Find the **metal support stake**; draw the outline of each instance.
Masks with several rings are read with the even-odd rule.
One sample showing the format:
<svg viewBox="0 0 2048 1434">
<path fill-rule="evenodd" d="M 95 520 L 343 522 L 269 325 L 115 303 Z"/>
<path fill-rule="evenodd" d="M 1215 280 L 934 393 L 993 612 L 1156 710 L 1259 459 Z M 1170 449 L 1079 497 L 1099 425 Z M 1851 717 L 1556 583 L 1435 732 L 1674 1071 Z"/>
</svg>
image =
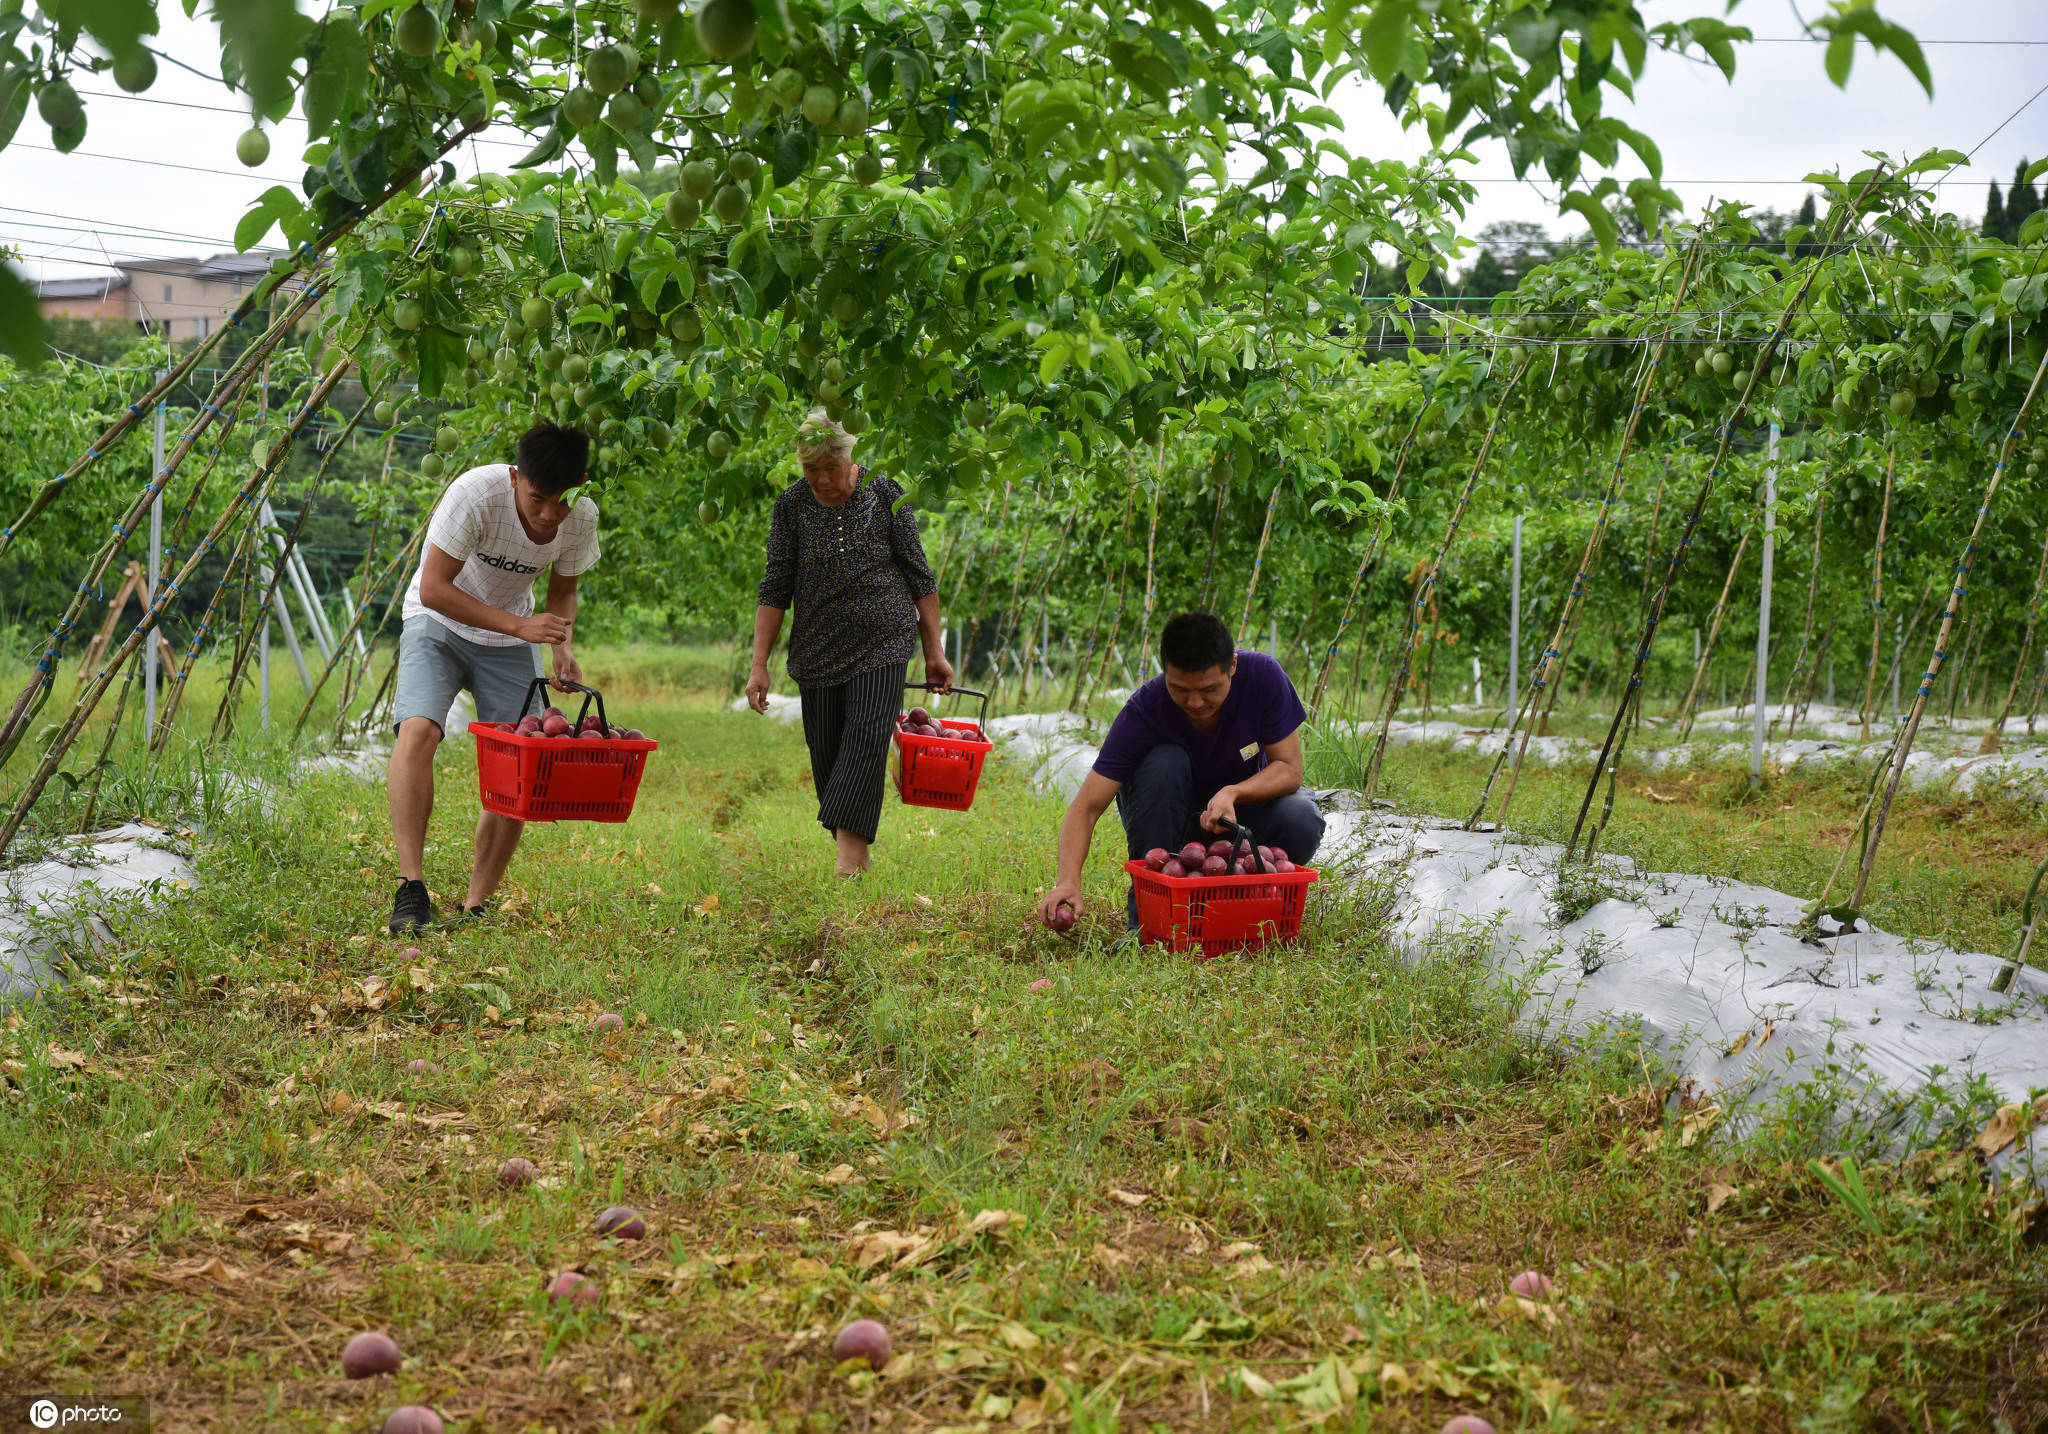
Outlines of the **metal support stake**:
<svg viewBox="0 0 2048 1434">
<path fill-rule="evenodd" d="M 266 618 L 261 627 L 258 652 L 260 725 L 267 730 L 270 724 L 270 621 Z"/>
<path fill-rule="evenodd" d="M 280 597 L 273 610 L 283 629 L 287 647 L 306 691 L 310 692 L 313 686 L 287 602 Z M 264 564 L 259 571 L 266 590 L 270 589 L 272 580 L 270 567 Z"/>
<path fill-rule="evenodd" d="M 1750 770 L 1752 789 L 1761 784 L 1766 726 L 1770 651 L 1770 626 L 1774 549 L 1777 456 L 1781 427 L 1774 412 L 1769 430 L 1765 488 L 1763 539 L 1761 553 L 1761 584 L 1756 659 L 1755 702 Z"/>
</svg>

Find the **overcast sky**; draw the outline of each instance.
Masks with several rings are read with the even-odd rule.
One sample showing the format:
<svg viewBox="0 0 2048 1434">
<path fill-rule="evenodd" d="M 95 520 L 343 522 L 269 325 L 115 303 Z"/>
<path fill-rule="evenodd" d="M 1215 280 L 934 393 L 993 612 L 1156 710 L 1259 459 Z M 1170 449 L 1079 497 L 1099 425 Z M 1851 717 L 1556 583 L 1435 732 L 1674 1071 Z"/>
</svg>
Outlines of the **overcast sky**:
<svg viewBox="0 0 2048 1434">
<path fill-rule="evenodd" d="M 1846 92 L 1825 80 L 1820 46 L 1802 39 L 1788 0 L 1748 0 L 1733 14 L 1764 42 L 1742 47 L 1732 85 L 1710 66 L 1653 54 L 1633 107 L 1614 99 L 1615 112 L 1651 135 L 1664 156 L 1664 178 L 1693 211 L 1710 199 L 1738 198 L 1784 210 L 1798 207 L 1809 171 L 1862 166 L 1862 150 L 1915 154 L 1937 145 L 1976 153 L 1942 187 L 1942 207 L 1980 217 L 1989 180 L 2007 184 L 2019 159 L 2048 156 L 2048 94 L 2029 102 L 2048 80 L 2048 4 L 2002 0 L 1882 0 L 1881 11 L 1920 37 L 1936 84 L 1930 100 L 1898 61 L 1860 49 Z M 248 122 L 220 85 L 166 64 L 147 96 L 124 97 L 106 80 L 83 84 L 90 125 L 80 152 L 61 157 L 50 150 L 47 128 L 31 113 L 0 159 L 0 243 L 18 246 L 32 278 L 102 274 L 113 260 L 230 250 L 236 219 L 268 184 L 297 185 L 304 126 L 290 120 L 276 132 L 270 162 L 260 171 L 241 170 L 234 157 L 235 138 Z M 1485 146 L 1469 175 L 1480 193 L 1461 230 L 1468 234 L 1497 219 L 1534 220 L 1560 233 L 1583 228 L 1577 219 L 1560 220 L 1547 188 L 1515 180 L 1498 143 Z M 1379 101 L 1355 89 L 1332 100 L 1348 122 L 1344 141 L 1354 154 L 1415 159 L 1425 147 L 1417 135 L 1404 134 Z M 158 48 L 205 71 L 219 63 L 212 27 L 164 3 Z M 516 133 L 494 129 L 469 148 L 461 168 L 502 169 L 528 146 Z M 1720 11 L 1714 0 L 1646 0 L 1651 20 Z M 1630 159 L 1620 176 L 1642 173 Z"/>
</svg>

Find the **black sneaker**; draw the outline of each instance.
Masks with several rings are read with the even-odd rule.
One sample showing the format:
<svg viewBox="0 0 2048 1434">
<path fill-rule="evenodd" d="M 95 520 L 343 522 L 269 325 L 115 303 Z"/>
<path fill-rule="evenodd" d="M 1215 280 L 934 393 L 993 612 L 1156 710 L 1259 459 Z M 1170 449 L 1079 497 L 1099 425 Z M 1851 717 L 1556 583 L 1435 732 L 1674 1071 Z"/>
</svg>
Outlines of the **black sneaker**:
<svg viewBox="0 0 2048 1434">
<path fill-rule="evenodd" d="M 397 889 L 388 926 L 389 934 L 396 936 L 408 931 L 422 930 L 435 923 L 437 916 L 424 881 L 402 880 Z"/>
</svg>

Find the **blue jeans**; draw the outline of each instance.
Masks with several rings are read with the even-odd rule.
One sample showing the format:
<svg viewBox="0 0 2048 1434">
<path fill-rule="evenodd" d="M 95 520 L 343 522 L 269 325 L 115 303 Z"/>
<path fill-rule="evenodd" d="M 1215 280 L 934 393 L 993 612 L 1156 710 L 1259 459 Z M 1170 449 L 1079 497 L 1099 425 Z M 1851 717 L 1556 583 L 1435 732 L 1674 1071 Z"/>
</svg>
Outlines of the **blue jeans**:
<svg viewBox="0 0 2048 1434">
<path fill-rule="evenodd" d="M 1187 750 L 1166 742 L 1150 750 L 1116 795 L 1118 813 L 1125 829 L 1129 858 L 1141 859 L 1154 847 L 1176 852 L 1189 841 L 1213 841 L 1216 835 L 1201 829 L 1198 819 L 1216 789 L 1197 791 Z M 1308 864 L 1318 849 L 1325 827 L 1325 819 L 1307 793 L 1299 791 L 1262 803 L 1239 803 L 1236 808 L 1239 825 L 1249 828 L 1258 844 L 1282 848 L 1295 864 Z M 1134 892 L 1127 895 L 1127 925 L 1137 926 Z"/>
</svg>

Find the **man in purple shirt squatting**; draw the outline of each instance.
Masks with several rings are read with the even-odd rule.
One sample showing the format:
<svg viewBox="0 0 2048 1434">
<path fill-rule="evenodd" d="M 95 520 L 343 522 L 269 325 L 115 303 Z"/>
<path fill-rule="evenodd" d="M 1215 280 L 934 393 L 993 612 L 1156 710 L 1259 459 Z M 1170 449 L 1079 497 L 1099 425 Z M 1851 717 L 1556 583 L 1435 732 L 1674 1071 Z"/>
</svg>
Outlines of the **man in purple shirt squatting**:
<svg viewBox="0 0 2048 1434">
<path fill-rule="evenodd" d="M 1311 861 L 1323 835 L 1325 820 L 1302 786 L 1303 760 L 1299 729 L 1307 714 L 1285 670 L 1266 653 L 1236 650 L 1225 623 L 1210 614 L 1184 613 L 1166 623 L 1159 642 L 1163 675 L 1145 682 L 1125 703 L 1060 826 L 1057 881 L 1037 903 L 1038 916 L 1050 926 L 1062 904 L 1077 917 L 1083 912 L 1082 875 L 1096 825 L 1114 798 L 1131 858 L 1142 859 L 1153 847 L 1177 851 L 1188 842 L 1221 833 L 1232 820 L 1249 827 L 1260 844 L 1282 849 L 1296 865 Z M 1137 926 L 1134 896 L 1126 895 L 1127 925 Z"/>
</svg>

